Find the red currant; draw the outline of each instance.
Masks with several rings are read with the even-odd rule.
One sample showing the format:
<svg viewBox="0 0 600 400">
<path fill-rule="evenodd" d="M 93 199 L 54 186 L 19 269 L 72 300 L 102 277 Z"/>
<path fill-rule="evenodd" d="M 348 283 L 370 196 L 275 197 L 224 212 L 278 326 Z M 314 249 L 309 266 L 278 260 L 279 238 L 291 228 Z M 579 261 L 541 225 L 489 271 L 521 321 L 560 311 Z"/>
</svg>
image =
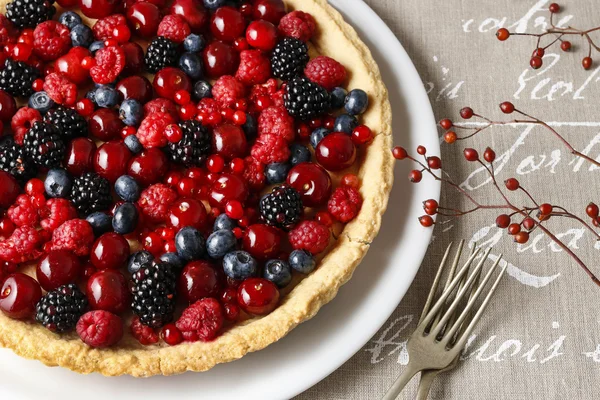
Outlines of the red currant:
<svg viewBox="0 0 600 400">
<path fill-rule="evenodd" d="M 248 313 L 258 315 L 264 315 L 269 313 L 275 309 L 279 302 L 279 291 L 275 285 L 270 281 L 260 278 L 250 278 L 243 281 L 239 286 L 237 296 L 238 303 L 243 310 Z"/>
</svg>

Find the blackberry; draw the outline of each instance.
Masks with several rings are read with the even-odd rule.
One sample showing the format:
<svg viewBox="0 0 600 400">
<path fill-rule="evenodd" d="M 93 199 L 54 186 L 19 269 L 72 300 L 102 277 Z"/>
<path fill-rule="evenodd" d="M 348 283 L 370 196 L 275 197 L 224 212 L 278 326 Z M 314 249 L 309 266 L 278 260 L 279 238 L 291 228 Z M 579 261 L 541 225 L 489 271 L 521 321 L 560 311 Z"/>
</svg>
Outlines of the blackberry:
<svg viewBox="0 0 600 400">
<path fill-rule="evenodd" d="M 55 126 L 59 131 L 64 139 L 65 140 L 69 140 L 78 137 L 84 137 L 88 136 L 88 125 L 86 119 L 73 109 L 63 107 L 59 107 L 51 110 L 44 116 L 44 121 L 51 125 Z"/>
<path fill-rule="evenodd" d="M 298 39 L 287 37 L 278 43 L 273 51 L 271 59 L 271 64 L 273 75 L 281 80 L 288 81 L 299 75 L 302 75 L 305 67 L 309 60 L 308 49 L 307 45 Z"/>
<path fill-rule="evenodd" d="M 72 330 L 76 325 L 79 319 L 86 311 L 88 307 L 88 302 L 86 297 L 75 284 L 68 284 L 48 293 L 40 299 L 36 306 L 36 320 L 49 330 L 55 332 L 64 332 Z"/>
<path fill-rule="evenodd" d="M 146 68 L 150 73 L 155 73 L 167 66 L 175 66 L 178 60 L 178 47 L 176 43 L 162 36 L 158 36 L 151 41 L 147 49 L 147 52 L 145 56 L 145 62 Z"/>
<path fill-rule="evenodd" d="M 64 157 L 65 149 L 65 144 L 58 129 L 49 124 L 37 120 L 24 136 L 23 143 L 24 147 L 27 153 L 35 163 L 39 166 L 48 168 L 59 167 Z"/>
<path fill-rule="evenodd" d="M 56 12 L 56 9 L 53 5 L 55 0 L 14 0 L 7 4 L 5 16 L 15 24 L 18 28 L 34 28 L 39 24 L 52 18 Z"/>
<path fill-rule="evenodd" d="M 7 59 L 4 68 L 0 72 L 0 88 L 14 96 L 28 97 L 34 92 L 32 86 L 33 82 L 41 76 L 39 70 L 34 67 L 22 62 L 14 61 L 11 59 Z"/>
<path fill-rule="evenodd" d="M 317 84 L 312 82 L 304 77 L 297 77 L 288 83 L 286 91 L 284 95 L 284 104 L 290 115 L 305 120 L 312 118 L 325 113 L 329 110 L 330 104 L 330 96 L 327 90 Z"/>
<path fill-rule="evenodd" d="M 210 154 L 211 146 L 211 139 L 208 130 L 199 122 L 195 120 L 190 120 L 178 123 L 183 133 L 182 139 L 178 142 L 169 144 L 168 152 L 172 161 L 178 163 L 183 164 L 187 166 L 200 165 L 205 161 L 206 156 Z"/>
<path fill-rule="evenodd" d="M 287 228 L 297 223 L 303 215 L 303 206 L 299 192 L 290 187 L 274 187 L 272 192 L 264 196 L 260 201 L 259 208 L 261 216 L 268 224 L 282 228 Z"/>
<path fill-rule="evenodd" d="M 177 279 L 171 264 L 155 260 L 144 262 L 138 271 L 132 275 L 133 285 L 131 290 L 133 299 L 131 305 L 133 312 L 139 317 L 142 324 L 155 328 L 159 328 L 172 320 L 176 302 L 176 285 Z"/>
<path fill-rule="evenodd" d="M 9 173 L 15 177 L 22 184 L 32 178 L 36 175 L 36 166 L 26 153 L 24 148 L 16 143 L 12 140 L 9 140 L 0 147 L 0 169 Z"/>
<path fill-rule="evenodd" d="M 94 212 L 107 210 L 112 206 L 111 186 L 108 180 L 94 173 L 88 172 L 77 178 L 73 182 L 71 190 L 70 199 L 81 215 L 86 216 Z"/>
</svg>

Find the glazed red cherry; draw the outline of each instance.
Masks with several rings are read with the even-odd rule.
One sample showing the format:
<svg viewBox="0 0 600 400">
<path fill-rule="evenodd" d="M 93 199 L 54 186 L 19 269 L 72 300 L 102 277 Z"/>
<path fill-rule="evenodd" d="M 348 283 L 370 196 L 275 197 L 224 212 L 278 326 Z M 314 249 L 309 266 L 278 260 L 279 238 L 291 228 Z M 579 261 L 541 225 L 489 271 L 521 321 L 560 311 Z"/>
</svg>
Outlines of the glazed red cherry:
<svg viewBox="0 0 600 400">
<path fill-rule="evenodd" d="M 75 176 L 79 176 L 86 172 L 92 171 L 94 167 L 94 158 L 97 148 L 95 142 L 88 138 L 83 137 L 73 139 L 68 145 L 65 155 L 64 165 L 69 173 Z"/>
<path fill-rule="evenodd" d="M 156 257 L 161 256 L 164 244 L 164 241 L 158 233 L 154 232 L 150 232 L 143 236 L 141 241 L 143 245 L 144 250 L 148 251 Z"/>
<path fill-rule="evenodd" d="M 314 163 L 307 162 L 299 164 L 293 167 L 288 174 L 287 179 L 287 184 L 297 190 L 302 196 L 302 201 L 305 206 L 312 207 L 316 207 L 326 203 L 330 196 L 332 188 L 332 182 L 329 173 L 322 167 Z"/>
<path fill-rule="evenodd" d="M 158 182 L 164 177 L 168 169 L 168 160 L 164 152 L 157 148 L 151 148 L 144 151 L 138 155 L 134 156 L 130 161 L 127 170 L 128 175 L 133 176 L 140 185 L 145 186 Z"/>
<path fill-rule="evenodd" d="M 270 22 L 264 20 L 254 21 L 248 26 L 246 32 L 246 41 L 253 47 L 261 50 L 268 51 L 273 49 L 277 43 L 277 28 Z"/>
<path fill-rule="evenodd" d="M 181 90 L 189 92 L 192 90 L 192 84 L 190 79 L 183 71 L 178 68 L 170 67 L 166 67 L 157 72 L 154 77 L 153 84 L 153 88 L 158 96 L 173 100 L 177 92 Z"/>
<path fill-rule="evenodd" d="M 171 207 L 167 219 L 167 224 L 178 230 L 187 226 L 191 226 L 197 229 L 201 229 L 205 227 L 208 217 L 206 209 L 203 203 L 193 198 L 179 198 Z"/>
<path fill-rule="evenodd" d="M 132 155 L 130 151 L 122 141 L 111 141 L 101 145 L 96 152 L 94 163 L 94 169 L 96 173 L 114 183 L 120 176 L 125 174 L 128 163 Z"/>
<path fill-rule="evenodd" d="M 91 249 L 90 256 L 90 261 L 93 266 L 100 270 L 111 269 L 118 269 L 124 266 L 130 254 L 130 247 L 128 241 L 121 235 L 113 232 L 109 232 L 102 235 L 95 241 Z"/>
<path fill-rule="evenodd" d="M 159 24 L 161 20 L 161 14 L 159 9 L 156 5 L 149 2 L 144 2 L 140 1 L 135 3 L 128 8 L 126 15 L 127 20 L 134 34 L 146 39 L 149 39 L 156 35 Z"/>
<path fill-rule="evenodd" d="M 16 106 L 16 102 L 13 96 L 3 90 L 0 90 L 0 120 L 3 122 L 9 122 L 12 118 L 16 112 L 17 108 Z"/>
<path fill-rule="evenodd" d="M 173 346 L 180 344 L 184 340 L 183 336 L 181 332 L 174 323 L 171 323 L 166 325 L 162 328 L 161 335 L 163 339 L 168 345 Z"/>
<path fill-rule="evenodd" d="M 281 231 L 271 226 L 264 224 L 254 224 L 247 228 L 242 240 L 242 248 L 249 253 L 255 258 L 261 261 L 265 261 L 269 259 L 276 258 L 281 249 Z"/>
<path fill-rule="evenodd" d="M 254 3 L 253 16 L 255 20 L 261 19 L 265 20 L 277 25 L 286 13 L 284 4 L 282 0 L 259 0 Z"/>
<path fill-rule="evenodd" d="M 247 141 L 243 129 L 237 125 L 229 124 L 224 124 L 214 128 L 212 138 L 212 145 L 213 151 L 228 160 L 244 156 L 247 148 Z"/>
<path fill-rule="evenodd" d="M 218 8 L 212 17 L 210 27 L 211 32 L 216 39 L 228 42 L 232 42 L 239 37 L 242 36 L 246 27 L 245 19 L 239 11 L 232 7 L 226 6 Z"/>
<path fill-rule="evenodd" d="M 236 200 L 242 203 L 245 201 L 248 195 L 248 188 L 243 178 L 233 174 L 223 173 L 212 185 L 209 194 L 209 202 L 212 207 L 225 207 L 228 200 Z"/>
<path fill-rule="evenodd" d="M 73 47 L 69 52 L 56 60 L 54 65 L 57 72 L 59 72 L 75 84 L 83 84 L 89 79 L 89 71 L 80 66 L 84 58 L 90 56 L 90 51 L 83 47 Z"/>
<path fill-rule="evenodd" d="M 3 193 L 0 197 L 0 207 L 4 208 L 8 208 L 12 205 L 16 198 L 21 192 L 21 188 L 18 183 L 13 176 L 8 173 L 4 171 L 0 170 L 0 193 Z"/>
<path fill-rule="evenodd" d="M 243 281 L 238 288 L 237 300 L 240 307 L 247 313 L 258 315 L 264 315 L 269 313 L 277 307 L 279 300 L 279 292 L 276 286 L 271 281 L 261 278 L 250 278 Z"/>
<path fill-rule="evenodd" d="M 144 66 L 144 52 L 142 48 L 138 43 L 132 42 L 123 43 L 120 47 L 124 51 L 126 63 L 121 75 L 126 76 L 135 74 L 141 72 Z M 125 25 L 118 28 L 123 28 L 128 29 Z"/>
<path fill-rule="evenodd" d="M 233 75 L 237 69 L 239 62 L 239 57 L 237 53 L 231 45 L 218 41 L 213 41 L 207 45 L 203 52 L 203 56 L 204 64 L 208 77 L 216 79 L 224 75 Z"/>
<path fill-rule="evenodd" d="M 119 137 L 120 132 L 124 125 L 117 111 L 113 109 L 104 108 L 100 108 L 92 114 L 89 120 L 89 129 L 91 134 L 98 139 L 104 141 L 108 141 Z"/>
<path fill-rule="evenodd" d="M 219 274 L 217 269 L 210 263 L 204 260 L 192 262 L 186 265 L 181 273 L 179 280 L 178 294 L 182 296 L 187 302 L 192 303 L 206 297 L 217 297 L 223 286 L 223 277 Z"/>
<path fill-rule="evenodd" d="M 356 148 L 350 136 L 344 133 L 336 132 L 326 136 L 320 141 L 315 152 L 317 161 L 326 169 L 330 171 L 340 171 L 349 167 L 354 163 L 356 156 Z"/>
<path fill-rule="evenodd" d="M 86 293 L 90 307 L 94 310 L 104 310 L 118 315 L 128 309 L 130 296 L 127 281 L 121 272 L 113 270 L 104 270 L 95 273 L 88 279 Z"/>
<path fill-rule="evenodd" d="M 170 14 L 182 16 L 188 23 L 193 33 L 198 33 L 203 30 L 203 29 L 209 20 L 209 14 L 203 6 L 201 0 L 175 0 L 170 7 Z"/>
<path fill-rule="evenodd" d="M 106 17 L 112 14 L 118 2 L 117 0 L 79 0 L 79 5 L 81 10 L 84 15 L 90 18 L 98 19 Z"/>
<path fill-rule="evenodd" d="M 81 271 L 81 264 L 77 256 L 66 250 L 53 250 L 48 253 L 38 262 L 36 270 L 36 276 L 37 280 L 43 289 L 47 291 L 54 290 L 63 285 L 75 282 L 79 276 Z"/>
<path fill-rule="evenodd" d="M 38 282 L 34 279 L 22 273 L 15 273 L 7 276 L 0 288 L 0 310 L 9 317 L 15 319 L 27 319 L 33 317 L 35 310 L 35 306 L 42 296 L 42 291 Z"/>
</svg>

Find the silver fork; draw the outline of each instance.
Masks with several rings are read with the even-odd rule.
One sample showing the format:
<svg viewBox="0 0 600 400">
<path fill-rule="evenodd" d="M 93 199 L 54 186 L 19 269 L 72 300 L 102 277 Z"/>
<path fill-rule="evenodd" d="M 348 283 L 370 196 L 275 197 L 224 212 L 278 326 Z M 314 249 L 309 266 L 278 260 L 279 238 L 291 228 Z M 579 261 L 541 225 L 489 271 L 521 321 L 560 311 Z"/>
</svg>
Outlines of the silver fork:
<svg viewBox="0 0 600 400">
<path fill-rule="evenodd" d="M 412 378 L 418 371 L 441 370 L 446 368 L 455 362 L 466 343 L 470 334 L 483 314 L 505 271 L 506 267 L 502 269 L 476 313 L 472 315 L 476 300 L 483 292 L 492 275 L 499 263 L 501 255 L 484 277 L 480 284 L 478 284 L 482 268 L 487 259 L 491 249 L 487 249 L 469 276 L 468 272 L 471 265 L 480 252 L 479 248 L 472 253 L 467 261 L 446 286 L 436 303 L 431 305 L 435 293 L 441 277 L 441 270 L 436 276 L 434 284 L 424 310 L 424 314 L 407 344 L 407 350 L 409 354 L 409 362 L 405 369 L 383 398 L 383 400 L 394 400 Z M 454 259 L 452 270 L 456 270 L 464 242 L 460 243 L 458 252 Z M 452 244 L 448 248 L 442 262 L 440 269 L 445 266 Z M 459 312 L 459 307 L 464 299 L 468 299 L 465 304 Z"/>
</svg>

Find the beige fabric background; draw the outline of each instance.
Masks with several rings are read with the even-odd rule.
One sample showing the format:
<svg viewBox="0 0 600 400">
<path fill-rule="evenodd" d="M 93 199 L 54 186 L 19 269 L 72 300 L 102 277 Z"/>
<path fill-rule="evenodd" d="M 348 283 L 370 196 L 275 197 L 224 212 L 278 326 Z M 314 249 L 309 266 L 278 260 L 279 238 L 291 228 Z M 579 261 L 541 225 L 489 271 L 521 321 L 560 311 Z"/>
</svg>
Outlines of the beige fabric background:
<svg viewBox="0 0 600 400">
<path fill-rule="evenodd" d="M 502 252 L 509 263 L 510 276 L 505 279 L 458 368 L 435 382 L 430 399 L 599 399 L 600 395 L 595 387 L 600 377 L 600 322 L 598 297 L 600 291 L 564 252 L 560 252 L 546 237 L 535 235 L 527 246 L 517 246 L 493 226 L 496 214 L 483 212 L 438 227 L 424 263 L 411 288 L 399 307 L 373 339 L 349 361 L 329 377 L 303 394 L 297 399 L 375 399 L 380 397 L 401 371 L 407 359 L 403 346 L 417 319 L 443 251 L 452 238 L 476 238 L 485 244 L 496 240 L 495 253 Z M 365 0 L 388 24 L 410 55 L 426 85 L 437 120 L 447 116 L 457 118 L 460 108 L 469 105 L 482 114 L 495 118 L 503 118 L 496 105 L 505 100 L 513 101 L 519 108 L 554 124 L 579 150 L 588 147 L 590 156 L 599 156 L 600 121 L 600 66 L 585 72 L 580 65 L 586 51 L 578 38 L 573 38 L 574 52 L 563 53 L 556 49 L 546 56 L 544 68 L 534 72 L 529 67 L 529 56 L 534 47 L 533 39 L 516 37 L 502 44 L 494 38 L 498 25 L 537 33 L 547 21 L 549 0 Z M 473 191 L 474 196 L 486 200 L 493 192 L 479 174 L 467 179 L 474 169 L 461 159 L 462 148 L 468 146 L 483 150 L 489 144 L 500 154 L 507 152 L 508 160 L 497 176 L 500 181 L 515 175 L 540 201 L 563 205 L 583 216 L 588 201 L 599 201 L 600 176 L 597 169 L 578 162 L 556 140 L 541 129 L 529 130 L 522 126 L 495 129 L 459 146 L 442 145 L 443 161 L 457 181 L 482 188 Z M 591 235 L 568 221 L 555 219 L 548 224 L 600 275 L 599 255 Z M 597 0 L 566 0 L 560 17 L 570 19 L 567 24 L 585 29 L 600 25 L 600 11 Z M 443 191 L 443 201 L 460 207 L 467 204 L 452 192 Z M 404 398 L 414 398 L 416 384 L 414 380 Z M 407 184 L 403 177 L 398 177 L 397 185 Z"/>
</svg>

